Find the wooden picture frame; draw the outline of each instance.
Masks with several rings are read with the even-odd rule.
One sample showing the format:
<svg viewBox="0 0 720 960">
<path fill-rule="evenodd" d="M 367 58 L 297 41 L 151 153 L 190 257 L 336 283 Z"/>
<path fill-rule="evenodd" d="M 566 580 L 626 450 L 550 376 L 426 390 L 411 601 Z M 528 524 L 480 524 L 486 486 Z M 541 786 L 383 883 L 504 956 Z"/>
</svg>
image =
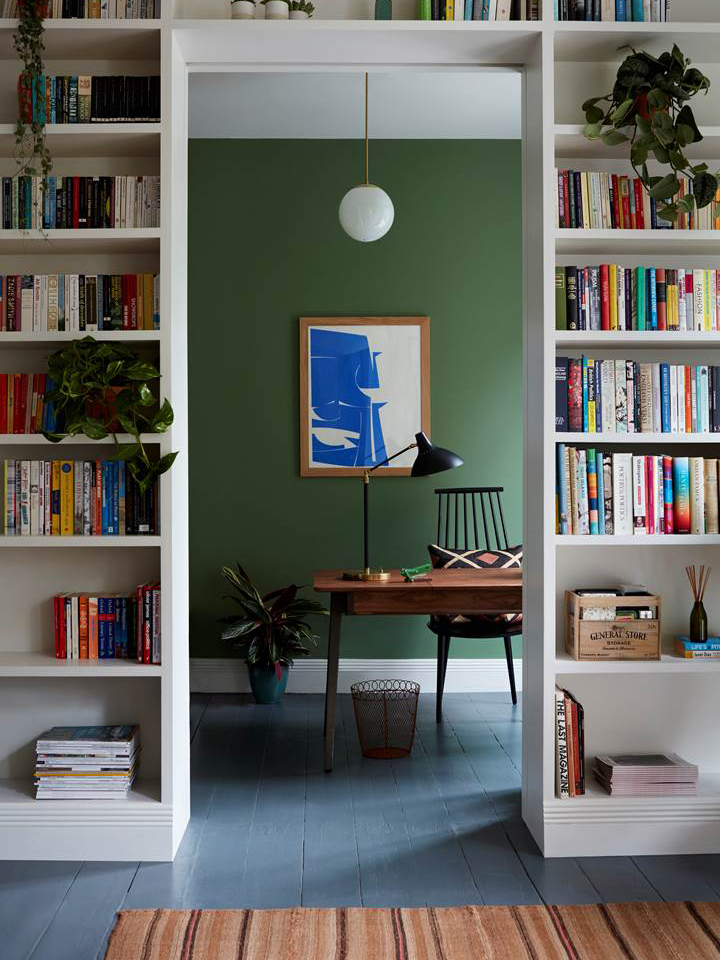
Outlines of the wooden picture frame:
<svg viewBox="0 0 720 960">
<path fill-rule="evenodd" d="M 430 435 L 430 318 L 426 316 L 356 316 L 352 317 L 299 317 L 300 409 L 300 476 L 356 476 L 409 444 L 420 430 Z M 377 468 L 376 475 L 408 476 L 415 456 L 412 449 L 396 464 Z M 348 407 L 344 418 L 328 416 L 326 424 L 313 424 L 312 419 L 323 406 L 328 413 Z M 380 390 L 376 399 L 369 397 L 367 405 L 352 406 L 353 399 L 364 393 L 357 380 L 365 381 L 365 389 Z M 328 350 L 325 356 L 312 355 L 313 330 L 326 328 L 330 337 L 319 336 L 317 349 Z M 312 414 L 313 390 L 323 403 L 315 405 L 316 414 Z M 348 371 L 347 360 L 357 364 L 355 371 Z"/>
</svg>

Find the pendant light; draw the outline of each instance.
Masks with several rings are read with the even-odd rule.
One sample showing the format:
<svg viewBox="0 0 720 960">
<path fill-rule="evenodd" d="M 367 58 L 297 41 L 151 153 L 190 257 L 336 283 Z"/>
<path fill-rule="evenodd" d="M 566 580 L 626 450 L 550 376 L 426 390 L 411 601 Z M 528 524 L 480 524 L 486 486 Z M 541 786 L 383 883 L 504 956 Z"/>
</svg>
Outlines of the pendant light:
<svg viewBox="0 0 720 960">
<path fill-rule="evenodd" d="M 344 231 L 352 238 L 361 242 L 370 242 L 380 239 L 388 232 L 394 222 L 394 209 L 392 201 L 386 192 L 376 185 L 369 183 L 368 177 L 369 163 L 368 136 L 368 75 L 366 71 L 365 76 L 365 182 L 347 191 L 340 204 L 339 209 L 339 220 Z"/>
</svg>

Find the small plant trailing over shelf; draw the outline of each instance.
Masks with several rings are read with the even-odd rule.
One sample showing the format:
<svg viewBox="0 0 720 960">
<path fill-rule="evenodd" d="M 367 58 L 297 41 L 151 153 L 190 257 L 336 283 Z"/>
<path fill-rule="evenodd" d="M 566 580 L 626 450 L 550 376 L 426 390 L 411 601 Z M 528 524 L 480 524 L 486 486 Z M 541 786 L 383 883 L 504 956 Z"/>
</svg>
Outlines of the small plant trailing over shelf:
<svg viewBox="0 0 720 960">
<path fill-rule="evenodd" d="M 48 0 L 18 0 L 19 22 L 13 37 L 14 47 L 23 65 L 18 81 L 18 116 L 15 133 L 15 157 L 18 175 L 41 176 L 43 189 L 54 164 L 45 140 L 45 111 L 41 107 L 33 111 L 33 103 L 45 105 L 44 24 Z"/>
<path fill-rule="evenodd" d="M 240 607 L 236 613 L 221 618 L 219 622 L 225 625 L 220 639 L 233 643 L 247 664 L 265 669 L 274 669 L 279 678 L 284 667 L 292 666 L 295 657 L 309 655 L 308 643 L 316 643 L 317 638 L 306 618 L 313 614 L 327 615 L 328 611 L 320 602 L 298 597 L 299 586 L 293 584 L 261 596 L 239 563 L 236 568 L 222 567 L 222 575 L 234 592 L 223 597 L 233 601 Z"/>
<path fill-rule="evenodd" d="M 309 0 L 290 0 L 289 5 L 289 11 L 292 12 L 296 11 L 305 12 L 309 18 L 312 17 L 315 11 L 315 5 Z"/>
<path fill-rule="evenodd" d="M 587 124 L 583 131 L 586 138 L 592 140 L 600 139 L 607 147 L 628 143 L 631 164 L 650 196 L 664 205 L 658 208 L 658 216 L 673 223 L 680 213 L 691 214 L 695 205 L 701 209 L 712 202 L 718 189 L 720 174 L 710 173 L 706 163 L 692 164 L 684 153 L 684 148 L 703 139 L 688 101 L 701 92 L 707 93 L 711 81 L 687 59 L 677 46 L 673 45 L 672 52 L 664 52 L 659 57 L 630 48 L 631 52 L 620 65 L 612 92 L 604 96 L 591 98 L 583 104 Z M 692 181 L 693 194 L 675 199 L 681 188 L 677 173 L 686 174 Z M 670 172 L 655 176 L 648 171 L 647 160 L 652 155 L 660 164 L 670 167 Z"/>
<path fill-rule="evenodd" d="M 93 440 L 100 440 L 112 435 L 115 442 L 114 459 L 125 461 L 128 469 L 142 491 L 146 490 L 157 476 L 169 470 L 178 454 L 173 451 L 156 460 L 150 460 L 140 437 L 140 433 L 163 433 L 170 427 L 174 416 L 172 407 L 167 398 L 160 404 L 148 384 L 159 379 L 161 375 L 155 366 L 139 357 L 135 351 L 125 344 L 100 342 L 88 335 L 54 352 L 48 359 L 48 375 L 53 381 L 52 389 L 45 394 L 45 400 L 54 405 L 60 432 L 44 433 L 45 438 L 56 443 L 68 437 L 83 435 Z M 131 443 L 121 443 L 117 435 L 121 431 L 134 437 Z"/>
</svg>

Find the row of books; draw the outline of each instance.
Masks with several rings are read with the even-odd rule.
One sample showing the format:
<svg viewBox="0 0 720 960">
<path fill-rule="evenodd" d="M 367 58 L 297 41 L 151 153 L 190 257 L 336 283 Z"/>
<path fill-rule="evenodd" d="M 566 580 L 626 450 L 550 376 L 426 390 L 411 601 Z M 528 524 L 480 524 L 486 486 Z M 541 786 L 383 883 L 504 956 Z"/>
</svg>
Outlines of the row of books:
<svg viewBox="0 0 720 960">
<path fill-rule="evenodd" d="M 720 659 L 720 637 L 714 636 L 709 636 L 706 643 L 702 643 L 692 642 L 688 636 L 679 635 L 675 641 L 675 652 L 677 656 L 687 659 Z"/>
<path fill-rule="evenodd" d="M 658 210 L 662 210 L 663 204 L 658 205 L 644 188 L 640 179 L 603 172 L 590 171 L 556 170 L 556 197 L 557 226 L 561 228 L 600 229 L 675 229 L 708 230 L 720 229 L 720 190 L 712 203 L 690 214 L 680 214 L 674 224 L 659 217 Z M 692 195 L 692 180 L 678 173 L 680 185 L 679 198 Z"/>
<path fill-rule="evenodd" d="M 47 461 L 9 459 L 2 461 L 2 534 L 9 536 L 112 536 L 156 534 L 158 528 L 157 517 L 158 508 L 156 483 L 143 493 L 121 461 L 102 460 L 84 461 L 63 460 Z"/>
<path fill-rule="evenodd" d="M 120 726 L 80 727 L 55 727 L 41 734 L 36 743 L 36 760 L 35 775 L 36 799 L 84 799 L 107 800 L 125 799 L 136 777 L 140 752 L 140 731 L 137 725 Z"/>
<path fill-rule="evenodd" d="M 540 0 L 418 0 L 418 20 L 447 21 L 489 21 L 540 20 Z"/>
<path fill-rule="evenodd" d="M 55 653 L 56 659 L 71 660 L 92 660 L 123 659 L 148 664 L 161 664 L 161 592 L 159 583 L 145 583 L 138 586 L 131 594 L 115 593 L 102 595 L 83 593 L 60 593 L 53 598 Z"/>
<path fill-rule="evenodd" d="M 159 274 L 58 274 L 14 275 L 0 276 L 0 332 L 92 332 L 106 330 L 158 330 L 160 324 L 159 301 Z"/>
<path fill-rule="evenodd" d="M 45 394 L 55 389 L 54 381 L 45 374 L 0 374 L 0 434 L 37 434 L 46 431 L 55 432 L 58 428 L 53 402 L 45 402 Z"/>
<path fill-rule="evenodd" d="M 151 19 L 160 17 L 160 0 L 47 0 L 44 9 L 45 18 L 52 19 Z M 18 18 L 19 0 L 4 0 L 2 18 Z"/>
<path fill-rule="evenodd" d="M 630 453 L 605 453 L 595 449 L 579 449 L 558 443 L 557 450 L 556 493 L 556 533 L 564 535 L 609 535 L 624 536 L 654 534 L 717 534 L 720 530 L 718 524 L 718 461 L 713 458 L 691 457 L 672 457 L 665 455 L 634 455 Z"/>
<path fill-rule="evenodd" d="M 710 332 L 720 330 L 720 269 L 691 269 L 641 266 L 630 268 L 615 264 L 601 264 L 592 266 L 557 266 L 555 272 L 556 312 L 556 327 L 561 330 L 650 331 L 678 330 L 682 331 Z"/>
<path fill-rule="evenodd" d="M 560 799 L 583 795 L 585 791 L 584 711 L 582 705 L 566 690 L 556 687 L 555 696 L 556 794 Z"/>
<path fill-rule="evenodd" d="M 555 0 L 554 16 L 556 21 L 633 22 L 667 22 L 669 18 L 671 0 Z"/>
<path fill-rule="evenodd" d="M 3 229 L 149 228 L 160 226 L 160 177 L 154 176 L 49 176 L 44 191 L 41 177 L 21 176 L 2 178 L 1 219 Z"/>
<path fill-rule="evenodd" d="M 680 434 L 720 432 L 720 367 L 701 365 L 682 365 L 654 362 L 639 362 L 630 360 L 557 357 L 555 371 L 556 395 L 556 432 L 600 434 L 605 433 L 651 433 Z"/>
<path fill-rule="evenodd" d="M 62 124 L 93 122 L 160 122 L 160 76 L 102 76 L 80 75 L 41 76 L 37 84 L 26 74 L 21 74 L 18 80 L 18 98 L 21 119 L 27 122 Z"/>
</svg>

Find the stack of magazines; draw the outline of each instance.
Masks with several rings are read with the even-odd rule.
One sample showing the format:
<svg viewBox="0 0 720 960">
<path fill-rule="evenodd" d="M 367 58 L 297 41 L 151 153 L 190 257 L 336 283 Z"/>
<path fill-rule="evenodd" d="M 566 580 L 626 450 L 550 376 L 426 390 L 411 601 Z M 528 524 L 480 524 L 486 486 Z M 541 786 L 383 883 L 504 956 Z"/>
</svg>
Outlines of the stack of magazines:
<svg viewBox="0 0 720 960">
<path fill-rule="evenodd" d="M 652 754 L 599 756 L 595 758 L 594 774 L 599 783 L 612 795 L 623 796 L 640 796 L 693 795 L 697 794 L 698 774 L 698 767 L 673 753 L 666 754 Z"/>
<path fill-rule="evenodd" d="M 125 799 L 135 778 L 140 747 L 138 726 L 119 726 L 55 727 L 42 734 L 36 744 L 36 768 L 35 773 L 36 799 L 97 799 L 102 800 Z"/>
</svg>

